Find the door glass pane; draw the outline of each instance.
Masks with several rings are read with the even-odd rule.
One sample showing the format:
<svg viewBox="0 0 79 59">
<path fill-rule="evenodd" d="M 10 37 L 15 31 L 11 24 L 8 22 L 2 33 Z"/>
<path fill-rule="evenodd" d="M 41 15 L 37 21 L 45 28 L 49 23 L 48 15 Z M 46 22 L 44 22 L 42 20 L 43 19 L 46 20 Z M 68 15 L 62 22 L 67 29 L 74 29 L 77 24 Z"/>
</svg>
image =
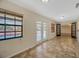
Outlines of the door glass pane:
<svg viewBox="0 0 79 59">
<path fill-rule="evenodd" d="M 42 38 L 41 31 L 37 31 L 37 34 L 36 32 L 37 36 L 36 37 L 37 41 L 40 41 Z"/>
<path fill-rule="evenodd" d="M 21 26 L 16 26 L 16 31 L 21 31 Z"/>
<path fill-rule="evenodd" d="M 46 23 L 43 23 L 43 31 L 46 31 Z"/>
<path fill-rule="evenodd" d="M 37 24 L 37 30 L 41 30 L 41 25 L 39 24 Z"/>
<path fill-rule="evenodd" d="M 46 27 L 47 27 L 46 23 L 43 23 L 43 39 L 44 39 L 48 38 L 46 36 L 47 33 L 46 32 Z"/>
<path fill-rule="evenodd" d="M 42 23 L 43 22 L 39 21 L 37 22 L 36 23 L 36 40 L 39 41 L 42 39 Z"/>
<path fill-rule="evenodd" d="M 46 27 L 47 27 L 46 23 L 43 23 L 43 39 L 46 39 Z"/>
<path fill-rule="evenodd" d="M 0 39 L 4 39 L 4 33 L 0 33 Z"/>
<path fill-rule="evenodd" d="M 43 34 L 43 39 L 44 39 L 48 38 L 46 36 L 46 31 L 44 31 Z"/>
<path fill-rule="evenodd" d="M 6 31 L 15 31 L 15 30 L 14 26 L 6 26 Z"/>
<path fill-rule="evenodd" d="M 6 38 L 11 38 L 15 37 L 15 32 L 7 32 L 6 34 Z"/>
</svg>

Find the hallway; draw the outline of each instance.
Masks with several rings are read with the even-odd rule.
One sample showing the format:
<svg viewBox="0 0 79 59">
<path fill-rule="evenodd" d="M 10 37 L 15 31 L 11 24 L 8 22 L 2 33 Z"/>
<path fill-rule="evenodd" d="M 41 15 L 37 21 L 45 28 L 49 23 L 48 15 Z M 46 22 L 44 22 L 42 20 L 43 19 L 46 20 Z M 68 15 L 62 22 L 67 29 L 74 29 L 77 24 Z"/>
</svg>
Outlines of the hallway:
<svg viewBox="0 0 79 59">
<path fill-rule="evenodd" d="M 79 57 L 79 47 L 78 43 L 79 45 L 78 41 L 75 40 L 77 39 L 73 39 L 69 36 L 63 36 L 59 37 L 56 37 L 38 46 L 26 52 L 24 52 L 15 56 L 16 57 L 20 57 L 21 58 L 25 57 L 30 58 L 38 58 L 36 57 L 41 58 L 56 58 L 54 57 L 59 58 L 69 58 L 74 57 L 72 58 L 77 57 Z"/>
<path fill-rule="evenodd" d="M 47 0 L 0 0 L 0 58 L 17 58 L 15 57 L 22 58 L 69 58 L 67 57 L 78 58 L 79 56 L 79 0 Z"/>
</svg>

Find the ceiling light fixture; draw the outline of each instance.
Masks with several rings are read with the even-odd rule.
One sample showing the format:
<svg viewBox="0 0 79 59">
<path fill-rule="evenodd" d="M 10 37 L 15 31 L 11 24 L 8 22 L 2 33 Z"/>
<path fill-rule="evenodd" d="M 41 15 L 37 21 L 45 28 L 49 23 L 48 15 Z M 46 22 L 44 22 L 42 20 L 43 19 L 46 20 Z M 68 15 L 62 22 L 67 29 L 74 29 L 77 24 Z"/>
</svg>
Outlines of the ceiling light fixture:
<svg viewBox="0 0 79 59">
<path fill-rule="evenodd" d="M 42 0 L 42 2 L 47 3 L 49 1 L 47 0 Z"/>
<path fill-rule="evenodd" d="M 64 16 L 61 16 L 60 19 L 64 19 Z"/>
<path fill-rule="evenodd" d="M 78 8 L 79 7 L 79 3 L 76 3 L 76 8 Z"/>
</svg>

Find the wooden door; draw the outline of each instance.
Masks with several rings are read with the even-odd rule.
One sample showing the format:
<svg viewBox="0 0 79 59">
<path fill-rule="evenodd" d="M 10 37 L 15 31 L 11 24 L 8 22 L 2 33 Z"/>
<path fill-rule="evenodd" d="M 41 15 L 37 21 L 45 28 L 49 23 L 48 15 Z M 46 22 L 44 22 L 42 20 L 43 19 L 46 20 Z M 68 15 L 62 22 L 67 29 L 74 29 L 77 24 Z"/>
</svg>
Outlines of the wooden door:
<svg viewBox="0 0 79 59">
<path fill-rule="evenodd" d="M 76 38 L 76 22 L 74 22 L 73 24 L 72 22 L 71 29 L 71 34 L 72 38 Z"/>
<path fill-rule="evenodd" d="M 56 34 L 57 36 L 61 36 L 61 24 L 56 24 Z"/>
</svg>

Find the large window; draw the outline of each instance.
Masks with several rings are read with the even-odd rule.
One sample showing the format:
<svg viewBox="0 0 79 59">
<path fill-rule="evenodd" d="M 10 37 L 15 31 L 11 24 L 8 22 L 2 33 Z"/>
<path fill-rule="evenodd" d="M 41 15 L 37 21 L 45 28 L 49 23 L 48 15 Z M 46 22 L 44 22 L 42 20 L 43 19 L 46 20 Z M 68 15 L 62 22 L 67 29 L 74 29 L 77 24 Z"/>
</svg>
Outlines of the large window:
<svg viewBox="0 0 79 59">
<path fill-rule="evenodd" d="M 10 39 L 19 38 L 23 37 L 23 22 L 22 17 L 21 17 L 14 15 L 3 13 L 0 12 L 0 40 L 5 40 Z"/>
</svg>

